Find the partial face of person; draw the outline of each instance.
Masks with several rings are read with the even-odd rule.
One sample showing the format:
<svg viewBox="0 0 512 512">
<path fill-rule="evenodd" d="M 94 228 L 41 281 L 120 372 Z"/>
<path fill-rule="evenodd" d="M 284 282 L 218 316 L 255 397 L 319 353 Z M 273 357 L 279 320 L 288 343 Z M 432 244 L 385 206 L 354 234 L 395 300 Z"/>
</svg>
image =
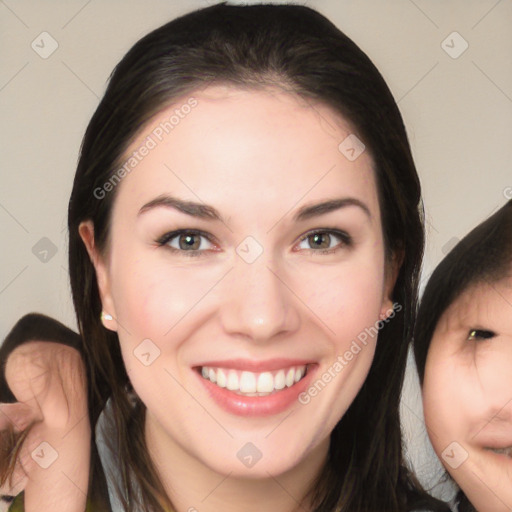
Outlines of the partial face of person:
<svg viewBox="0 0 512 512">
<path fill-rule="evenodd" d="M 132 144 L 126 155 L 137 151 L 140 159 L 117 186 L 107 257 L 96 262 L 104 310 L 114 318 L 105 325 L 117 330 L 129 378 L 147 409 L 146 434 L 150 445 L 186 455 L 222 474 L 267 478 L 286 471 L 319 451 L 326 454 L 330 433 L 355 398 L 368 373 L 376 347 L 375 324 L 391 310 L 392 277 L 387 278 L 379 204 L 371 157 L 353 142 L 351 127 L 325 106 L 307 104 L 286 93 L 269 90 L 246 91 L 215 84 L 158 113 Z"/>
<path fill-rule="evenodd" d="M 450 474 L 457 482 L 478 511 L 509 511 L 512 506 L 512 276 L 493 284 L 480 284 L 467 290 L 448 308 L 439 321 L 432 339 L 426 363 L 423 393 L 426 425 L 435 451 Z"/>
</svg>

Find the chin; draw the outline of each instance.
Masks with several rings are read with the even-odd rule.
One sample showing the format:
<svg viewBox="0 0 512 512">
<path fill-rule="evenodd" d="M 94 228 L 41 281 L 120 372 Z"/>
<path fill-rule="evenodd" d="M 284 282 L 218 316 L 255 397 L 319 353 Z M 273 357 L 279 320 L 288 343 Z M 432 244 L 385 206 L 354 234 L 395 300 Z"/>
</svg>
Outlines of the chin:
<svg viewBox="0 0 512 512">
<path fill-rule="evenodd" d="M 210 465 L 211 469 L 218 473 L 227 475 L 231 478 L 236 478 L 244 480 L 261 480 L 282 475 L 293 469 L 296 465 L 300 463 L 300 460 L 296 460 L 296 456 L 292 457 L 288 460 L 282 460 L 282 454 L 274 454 L 269 457 L 262 456 L 260 460 L 244 463 L 237 459 L 236 462 L 229 460 L 224 464 L 218 464 L 219 461 L 215 461 L 214 466 Z"/>
</svg>

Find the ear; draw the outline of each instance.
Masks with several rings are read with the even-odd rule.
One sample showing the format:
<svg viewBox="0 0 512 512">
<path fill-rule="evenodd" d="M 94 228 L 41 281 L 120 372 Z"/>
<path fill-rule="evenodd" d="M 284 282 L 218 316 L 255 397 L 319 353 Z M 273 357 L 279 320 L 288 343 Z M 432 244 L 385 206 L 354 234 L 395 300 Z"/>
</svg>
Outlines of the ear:
<svg viewBox="0 0 512 512">
<path fill-rule="evenodd" d="M 78 230 L 81 238 L 86 248 L 96 273 L 97 283 L 100 295 L 102 306 L 102 316 L 101 320 L 105 328 L 113 331 L 117 331 L 117 318 L 110 288 L 110 279 L 106 263 L 96 248 L 94 236 L 94 226 L 92 220 L 88 220 L 80 223 Z"/>
<path fill-rule="evenodd" d="M 380 316 L 380 320 L 385 320 L 391 313 L 394 309 L 392 296 L 398 275 L 403 262 L 404 255 L 403 251 L 397 251 L 393 253 L 390 261 L 386 261 L 385 280 L 383 292 L 383 298 Z"/>
</svg>

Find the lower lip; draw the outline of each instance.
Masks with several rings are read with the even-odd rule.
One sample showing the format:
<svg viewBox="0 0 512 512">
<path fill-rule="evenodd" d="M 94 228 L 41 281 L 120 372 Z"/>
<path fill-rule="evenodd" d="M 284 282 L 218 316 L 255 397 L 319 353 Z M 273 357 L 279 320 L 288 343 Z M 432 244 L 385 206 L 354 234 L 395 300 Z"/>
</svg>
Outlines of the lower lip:
<svg viewBox="0 0 512 512">
<path fill-rule="evenodd" d="M 270 395 L 257 397 L 239 395 L 225 388 L 220 387 L 208 380 L 202 377 L 198 371 L 194 371 L 212 399 L 222 408 L 229 413 L 241 416 L 268 416 L 280 413 L 286 410 L 294 403 L 298 400 L 298 396 L 307 389 L 318 366 L 317 364 L 310 364 L 305 377 L 290 387 L 282 390 Z"/>
</svg>

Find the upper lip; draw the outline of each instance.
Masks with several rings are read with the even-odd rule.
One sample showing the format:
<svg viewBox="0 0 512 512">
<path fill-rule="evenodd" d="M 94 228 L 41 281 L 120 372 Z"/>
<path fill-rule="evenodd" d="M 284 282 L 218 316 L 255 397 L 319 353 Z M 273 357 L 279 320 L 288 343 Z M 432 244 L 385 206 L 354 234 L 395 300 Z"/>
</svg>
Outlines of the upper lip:
<svg viewBox="0 0 512 512">
<path fill-rule="evenodd" d="M 507 448 L 512 446 L 512 437 L 509 429 L 507 432 L 498 431 L 488 432 L 483 432 L 478 435 L 474 437 L 473 441 L 479 445 L 487 448 L 496 449 Z"/>
<path fill-rule="evenodd" d="M 193 366 L 198 367 L 205 367 L 223 368 L 255 372 L 273 371 L 294 366 L 301 366 L 311 364 L 312 360 L 281 358 L 275 358 L 273 359 L 263 360 L 259 361 L 247 359 L 229 359 L 203 362 Z"/>
<path fill-rule="evenodd" d="M 510 445 L 508 446 L 485 446 L 484 449 L 491 450 L 511 450 L 512 448 L 512 446 Z"/>
</svg>

